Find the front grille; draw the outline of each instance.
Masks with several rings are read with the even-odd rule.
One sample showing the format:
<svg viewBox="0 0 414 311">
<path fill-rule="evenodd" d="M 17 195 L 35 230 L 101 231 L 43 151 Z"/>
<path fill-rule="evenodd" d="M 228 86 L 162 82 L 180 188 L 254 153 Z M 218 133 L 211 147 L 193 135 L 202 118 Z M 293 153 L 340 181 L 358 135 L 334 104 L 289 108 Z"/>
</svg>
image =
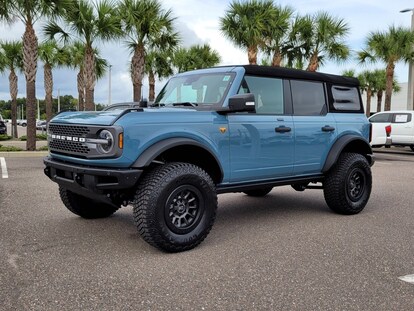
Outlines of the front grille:
<svg viewBox="0 0 414 311">
<path fill-rule="evenodd" d="M 61 136 L 65 137 L 78 138 L 86 138 L 89 133 L 90 135 L 90 129 L 88 126 L 74 125 L 50 124 L 49 123 L 48 132 L 49 147 L 52 153 L 53 152 L 65 154 L 70 154 L 75 156 L 84 157 L 90 153 L 90 149 L 85 142 L 76 141 L 64 139 L 60 139 Z"/>
<path fill-rule="evenodd" d="M 51 140 L 49 143 L 49 148 L 52 150 L 59 151 L 63 152 L 62 151 L 79 154 L 88 154 L 90 150 L 87 146 L 82 143 L 77 142 L 65 141 Z"/>
<path fill-rule="evenodd" d="M 87 126 L 71 125 L 65 125 L 49 124 L 49 132 L 52 134 L 58 135 L 75 136 L 82 136 L 87 135 L 90 131 L 90 130 Z"/>
</svg>

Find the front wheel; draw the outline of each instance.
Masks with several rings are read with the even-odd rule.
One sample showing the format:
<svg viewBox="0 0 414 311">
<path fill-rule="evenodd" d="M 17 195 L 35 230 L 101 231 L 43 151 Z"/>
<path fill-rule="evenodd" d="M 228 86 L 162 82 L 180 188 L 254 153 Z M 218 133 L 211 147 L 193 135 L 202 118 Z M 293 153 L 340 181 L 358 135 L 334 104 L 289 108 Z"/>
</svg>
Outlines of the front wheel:
<svg viewBox="0 0 414 311">
<path fill-rule="evenodd" d="M 133 203 L 134 217 L 137 228 L 143 239 L 151 245 L 168 252 L 177 252 L 192 249 L 204 240 L 210 231 L 215 220 L 217 205 L 217 197 L 214 183 L 208 174 L 200 168 L 192 164 L 175 162 L 160 166 L 147 173 L 138 186 Z"/>
<path fill-rule="evenodd" d="M 363 155 L 354 153 L 344 153 L 339 158 L 336 164 L 327 175 L 324 182 L 324 195 L 327 203 L 331 210 L 338 213 L 347 215 L 356 214 L 363 210 L 370 196 L 372 185 L 372 176 L 370 167 L 368 161 Z"/>
<path fill-rule="evenodd" d="M 102 218 L 108 217 L 118 210 L 119 208 L 118 206 L 114 206 L 98 202 L 70 191 L 65 188 L 59 186 L 59 193 L 62 201 L 69 211 L 83 218 L 89 219 Z"/>
</svg>

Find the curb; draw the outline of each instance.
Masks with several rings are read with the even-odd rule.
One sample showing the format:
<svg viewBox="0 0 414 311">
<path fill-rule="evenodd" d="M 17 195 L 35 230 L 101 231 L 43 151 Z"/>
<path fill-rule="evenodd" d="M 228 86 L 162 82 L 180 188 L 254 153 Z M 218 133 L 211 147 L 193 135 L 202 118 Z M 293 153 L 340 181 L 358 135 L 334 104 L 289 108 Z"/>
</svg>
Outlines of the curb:
<svg viewBox="0 0 414 311">
<path fill-rule="evenodd" d="M 9 158 L 13 157 L 14 158 L 18 158 L 25 157 L 23 158 L 32 157 L 44 157 L 50 154 L 49 153 L 48 151 L 11 151 L 9 152 L 0 152 L 0 157 Z"/>
</svg>

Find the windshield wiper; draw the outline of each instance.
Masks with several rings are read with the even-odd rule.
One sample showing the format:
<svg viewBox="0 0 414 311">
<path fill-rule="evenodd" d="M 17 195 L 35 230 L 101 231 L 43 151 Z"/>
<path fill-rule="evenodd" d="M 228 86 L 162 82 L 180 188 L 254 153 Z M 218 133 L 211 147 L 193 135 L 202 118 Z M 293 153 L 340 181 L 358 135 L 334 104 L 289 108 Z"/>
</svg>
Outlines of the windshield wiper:
<svg viewBox="0 0 414 311">
<path fill-rule="evenodd" d="M 197 107 L 198 105 L 197 103 L 187 102 L 179 102 L 175 103 L 172 103 L 172 106 L 186 106 Z"/>
<path fill-rule="evenodd" d="M 150 107 L 162 107 L 166 105 L 162 103 L 152 103 L 154 104 L 150 105 Z"/>
</svg>

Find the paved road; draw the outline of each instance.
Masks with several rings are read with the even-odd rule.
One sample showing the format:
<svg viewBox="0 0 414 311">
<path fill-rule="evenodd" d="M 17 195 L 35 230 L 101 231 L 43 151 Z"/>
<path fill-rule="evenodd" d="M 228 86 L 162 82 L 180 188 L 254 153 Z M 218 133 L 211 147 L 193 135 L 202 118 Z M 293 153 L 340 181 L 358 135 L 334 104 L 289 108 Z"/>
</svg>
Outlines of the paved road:
<svg viewBox="0 0 414 311">
<path fill-rule="evenodd" d="M 414 274 L 414 178 L 414 154 L 377 153 L 377 164 L 373 167 L 374 181 L 372 197 L 364 212 L 355 216 L 340 216 L 329 211 L 319 190 L 296 192 L 289 187 L 275 188 L 266 198 L 250 198 L 242 194 L 228 194 L 219 196 L 219 208 L 217 220 L 208 238 L 194 250 L 178 254 L 165 254 L 147 245 L 137 233 L 132 218 L 131 207 L 124 208 L 108 219 L 86 221 L 66 211 L 57 194 L 57 186 L 43 175 L 41 158 L 6 158 L 8 178 L 0 179 L 0 310 L 376 310 L 414 310 L 414 284 L 403 282 L 397 277 Z"/>
</svg>

